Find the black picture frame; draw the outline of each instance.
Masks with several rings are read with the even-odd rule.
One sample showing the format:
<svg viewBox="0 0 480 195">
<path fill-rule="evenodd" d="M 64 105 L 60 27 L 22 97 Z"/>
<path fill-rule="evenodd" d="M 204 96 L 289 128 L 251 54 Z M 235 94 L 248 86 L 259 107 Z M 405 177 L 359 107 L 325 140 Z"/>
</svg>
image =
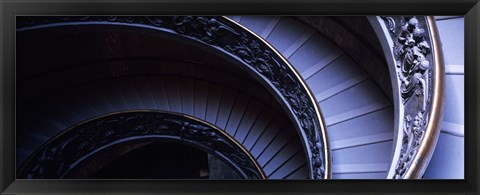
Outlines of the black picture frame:
<svg viewBox="0 0 480 195">
<path fill-rule="evenodd" d="M 377 194 L 478 194 L 480 184 L 478 178 L 480 174 L 479 163 L 479 150 L 478 97 L 479 33 L 480 5 L 477 0 L 458 1 L 454 0 L 349 0 L 238 0 L 225 1 L 219 0 L 196 1 L 192 0 L 161 1 L 141 0 L 110 0 L 106 1 L 80 0 L 59 1 L 49 0 L 32 1 L 28 0 L 0 0 L 0 7 L 0 56 L 1 62 L 0 75 L 0 112 L 0 194 L 27 194 L 31 193 L 52 194 L 122 193 L 135 194 L 158 193 L 173 194 L 199 193 L 210 194 L 239 194 L 264 193 L 287 194 L 350 194 L 354 193 Z M 302 180 L 228 181 L 170 180 L 166 181 L 144 180 L 107 180 L 103 181 L 81 180 L 15 180 L 15 75 L 15 15 L 185 15 L 187 14 L 198 15 L 398 15 L 402 14 L 423 15 L 465 15 L 465 21 L 465 130 L 465 180 L 324 180 L 320 181 Z"/>
</svg>

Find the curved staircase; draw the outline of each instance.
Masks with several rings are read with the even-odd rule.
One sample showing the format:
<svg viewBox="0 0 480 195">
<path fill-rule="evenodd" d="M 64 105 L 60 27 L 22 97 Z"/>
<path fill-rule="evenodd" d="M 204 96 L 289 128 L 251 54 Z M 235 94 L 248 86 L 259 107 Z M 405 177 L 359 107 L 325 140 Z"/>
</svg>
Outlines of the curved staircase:
<svg viewBox="0 0 480 195">
<path fill-rule="evenodd" d="M 91 36 L 90 34 L 76 33 L 51 36 L 43 34 L 33 36 L 25 39 L 30 44 L 29 38 L 39 41 L 26 51 L 22 50 L 19 55 L 32 55 L 32 51 L 38 51 L 31 57 L 41 61 L 40 65 L 24 71 L 18 76 L 17 91 L 20 95 L 17 104 L 17 168 L 38 148 L 66 129 L 83 121 L 111 113 L 133 110 L 160 110 L 186 114 L 206 121 L 224 130 L 247 149 L 257 161 L 269 179 L 304 179 L 308 177 L 308 171 L 304 150 L 296 130 L 288 118 L 273 98 L 259 85 L 248 79 L 246 75 L 233 67 L 224 68 L 226 62 L 203 53 L 198 55 L 214 61 L 209 65 L 203 64 L 199 60 L 185 59 L 196 51 L 202 51 L 193 49 L 184 53 L 180 59 L 167 59 L 169 53 L 160 55 L 154 47 L 148 47 L 134 36 L 130 36 L 133 31 L 111 34 L 107 26 L 106 41 L 131 44 L 129 49 L 118 48 L 118 44 L 111 44 L 115 47 L 109 49 L 90 47 L 97 41 L 83 42 L 83 47 L 73 49 L 69 45 L 79 44 L 74 41 Z M 41 50 L 48 42 L 52 48 L 60 49 L 57 54 Z M 85 59 L 76 53 L 90 53 L 89 59 Z M 128 52 L 134 48 L 144 48 L 145 51 Z M 161 43 L 156 46 L 168 45 L 165 40 L 160 39 Z M 67 51 L 60 57 L 54 56 L 63 51 Z M 51 42 L 52 37 L 63 41 Z M 127 41 L 127 37 L 131 38 L 137 42 Z M 20 62 L 21 67 L 26 66 L 25 62 Z M 20 39 L 18 44 L 22 44 L 24 40 Z M 64 48 L 71 48 L 74 52 Z M 184 47 L 195 48 L 188 45 Z"/>
<path fill-rule="evenodd" d="M 109 113 L 130 110 L 163 110 L 182 113 L 202 119 L 223 129 L 245 147 L 261 165 L 269 179 L 303 179 L 307 177 L 307 165 L 303 148 L 297 133 L 287 117 L 266 99 L 258 98 L 255 94 L 255 90 L 239 90 L 231 83 L 223 83 L 207 77 L 191 77 L 179 74 L 173 75 L 139 74 L 134 76 L 92 77 L 97 79 L 85 80 L 75 84 L 60 84 L 49 92 L 35 98 L 23 101 L 17 106 L 17 110 L 30 110 L 17 115 L 17 149 L 17 168 L 38 147 L 63 130 L 84 120 Z M 332 159 L 332 179 L 385 179 L 392 160 L 394 132 L 394 113 L 393 104 L 370 75 L 350 56 L 320 33 L 292 17 L 260 16 L 228 16 L 233 20 L 244 26 L 264 39 L 278 51 L 290 62 L 305 81 L 315 96 L 326 123 Z M 453 160 L 444 154 L 454 154 L 463 159 L 463 115 L 448 114 L 462 112 L 465 107 L 457 107 L 464 101 L 457 94 L 463 94 L 463 79 L 463 57 L 459 57 L 458 51 L 447 51 L 452 48 L 463 47 L 463 43 L 445 37 L 453 37 L 460 32 L 448 30 L 450 23 L 463 24 L 463 18 L 453 17 L 438 17 L 437 22 L 444 49 L 446 69 L 446 98 L 444 122 L 435 153 L 423 178 L 448 178 L 452 175 L 463 179 L 463 174 L 438 171 L 448 163 L 450 167 L 458 167 L 462 161 Z M 85 67 L 72 67 L 47 75 L 41 74 L 29 81 L 30 88 L 42 87 L 36 83 L 60 82 L 77 74 L 89 74 L 89 69 Z M 196 65 L 189 64 L 190 69 Z M 115 51 L 111 51 L 114 58 Z"/>
<path fill-rule="evenodd" d="M 258 16 L 231 16 L 231 18 L 262 37 L 280 52 L 295 68 L 309 86 L 316 98 L 326 122 L 329 142 L 332 153 L 332 175 L 334 179 L 364 178 L 371 179 L 384 179 L 387 175 L 388 168 L 391 162 L 391 157 L 393 134 L 393 105 L 375 83 L 369 75 L 342 50 L 313 29 L 290 17 Z"/>
<path fill-rule="evenodd" d="M 161 110 L 187 114 L 209 122 L 224 130 L 242 144 L 253 156 L 263 168 L 268 178 L 276 179 L 289 178 L 305 178 L 307 174 L 306 164 L 303 149 L 292 125 L 284 121 L 289 121 L 260 101 L 246 94 L 220 84 L 202 80 L 170 76 L 160 77 L 137 76 L 139 77 L 132 77 L 109 79 L 93 82 L 76 87 L 58 91 L 53 95 L 46 96 L 27 106 L 34 110 L 41 110 L 46 112 L 31 112 L 21 118 L 32 118 L 31 122 L 21 127 L 21 133 L 29 136 L 23 138 L 28 141 L 19 140 L 19 153 L 17 157 L 20 162 L 36 148 L 63 130 L 84 120 L 105 114 L 129 110 Z M 93 88 L 98 93 L 90 93 Z M 64 105 L 74 105 L 68 107 Z"/>
</svg>

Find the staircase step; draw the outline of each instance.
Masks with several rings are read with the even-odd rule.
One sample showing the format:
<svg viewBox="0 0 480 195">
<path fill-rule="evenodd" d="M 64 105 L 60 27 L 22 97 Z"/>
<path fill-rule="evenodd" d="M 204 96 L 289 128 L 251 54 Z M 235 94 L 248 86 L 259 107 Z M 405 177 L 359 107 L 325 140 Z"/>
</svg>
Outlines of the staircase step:
<svg viewBox="0 0 480 195">
<path fill-rule="evenodd" d="M 210 83 L 208 88 L 209 92 L 207 99 L 206 116 L 205 120 L 213 124 L 216 124 L 216 121 L 218 114 L 223 91 L 224 90 L 222 86 Z"/>
<path fill-rule="evenodd" d="M 183 78 L 181 79 L 180 79 L 178 84 L 179 86 L 181 99 L 182 113 L 192 116 L 194 115 L 194 103 L 195 105 L 194 98 L 194 82 L 192 78 Z"/>
<path fill-rule="evenodd" d="M 391 104 L 386 98 L 386 97 L 373 82 L 370 78 L 334 96 L 319 103 L 322 112 L 325 118 L 329 118 L 336 115 L 343 115 L 348 112 L 355 110 L 360 111 L 365 110 L 361 113 L 363 113 L 374 111 L 373 107 L 377 109 L 391 105 Z"/>
<path fill-rule="evenodd" d="M 389 132 L 387 133 L 379 134 L 366 136 L 358 137 L 347 139 L 337 140 L 333 141 L 330 143 L 330 147 L 332 151 L 335 150 L 353 147 L 365 145 L 382 142 L 388 141 L 392 141 L 394 136 L 393 137 L 393 132 Z"/>
<path fill-rule="evenodd" d="M 170 111 L 180 113 L 182 113 L 182 106 L 180 90 L 178 85 L 179 79 L 176 77 L 166 77 L 164 81 L 165 81 L 165 86 L 167 97 L 170 107 Z"/>
<path fill-rule="evenodd" d="M 332 178 L 335 179 L 385 179 L 387 176 L 387 172 L 379 172 L 377 173 L 360 173 L 342 174 L 332 174 Z"/>
<path fill-rule="evenodd" d="M 320 71 L 319 71 L 313 75 L 308 79 L 306 81 L 309 86 L 314 94 L 317 94 L 326 92 L 333 87 L 348 81 L 356 77 L 360 77 L 362 81 L 369 77 L 352 59 L 345 55 L 343 55 L 326 66 Z"/>
<path fill-rule="evenodd" d="M 291 158 L 289 159 L 283 164 L 279 167 L 272 171 L 268 176 L 270 178 L 284 178 L 288 176 L 288 175 L 292 173 L 296 170 L 304 165 L 305 161 L 305 155 L 303 151 L 304 150 L 300 150 Z"/>
<path fill-rule="evenodd" d="M 205 81 L 195 81 L 194 86 L 194 112 L 194 116 L 203 120 L 207 119 L 206 118 L 207 106 L 208 97 L 210 92 L 209 89 L 209 83 Z"/>
<path fill-rule="evenodd" d="M 261 37 L 265 39 L 267 39 L 269 36 L 273 31 L 280 21 L 281 17 L 271 16 L 243 16 L 241 22 L 241 24 Z"/>
<path fill-rule="evenodd" d="M 344 164 L 363 164 L 390 163 L 390 156 L 392 149 L 392 141 L 384 141 L 386 142 L 375 143 L 353 147 L 341 149 L 334 150 L 332 151 L 333 161 L 333 165 Z"/>
<path fill-rule="evenodd" d="M 348 120 L 374 112 L 387 107 L 390 106 L 387 101 L 382 101 L 384 102 L 379 102 L 372 104 L 356 109 L 346 112 L 336 115 L 325 118 L 325 121 L 328 127 L 329 126 L 334 125 Z"/>
<path fill-rule="evenodd" d="M 336 174 L 341 173 L 345 174 L 360 173 L 382 173 L 387 172 L 390 165 L 389 163 L 374 163 L 370 164 L 339 164 L 332 166 L 332 174 Z"/>
<path fill-rule="evenodd" d="M 304 79 L 307 79 L 316 72 L 331 62 L 344 52 L 329 41 L 319 34 L 317 33 L 310 39 L 304 44 L 294 53 L 287 60 L 293 65 L 294 65 L 297 71 L 301 73 Z"/>
<path fill-rule="evenodd" d="M 245 117 L 245 113 L 250 100 L 250 99 L 251 98 L 246 95 L 242 94 L 237 96 L 233 107 L 229 115 L 228 116 L 228 121 L 225 129 L 230 135 L 234 135 L 239 126 L 242 121 L 243 117 Z"/>
<path fill-rule="evenodd" d="M 462 124 L 453 123 L 445 121 L 442 121 L 441 126 L 441 132 L 444 133 L 460 137 L 464 137 L 464 125 Z"/>
<path fill-rule="evenodd" d="M 297 42 L 302 42 L 305 38 L 305 36 L 310 36 L 313 32 L 313 30 L 302 24 L 290 18 L 286 17 L 282 17 L 278 24 L 274 29 L 272 33 L 268 36 L 267 41 L 271 44 L 281 53 L 285 55 L 285 51 L 286 53 L 292 45 L 302 45 Z"/>
<path fill-rule="evenodd" d="M 343 122 L 328 126 L 327 130 L 328 132 L 329 139 L 333 141 L 340 140 L 350 139 L 354 138 L 387 133 L 393 133 L 393 126 L 394 121 L 393 112 L 393 107 L 391 106 L 386 108 L 367 114 Z"/>
<path fill-rule="evenodd" d="M 267 175 L 271 175 L 274 171 L 280 168 L 289 161 L 298 153 L 301 151 L 303 152 L 302 148 L 297 147 L 301 145 L 297 139 L 291 139 L 288 143 L 283 146 L 279 151 L 277 151 L 275 155 L 270 158 L 264 166 L 264 170 Z M 299 162 L 304 162 L 304 160 L 303 160 Z M 293 135 L 292 138 L 294 138 Z"/>
<path fill-rule="evenodd" d="M 361 74 L 343 82 L 338 84 L 334 86 L 315 95 L 316 98 L 318 102 L 322 102 L 327 99 L 344 91 L 358 84 L 367 79 L 368 79 L 368 76 L 365 74 Z"/>
<path fill-rule="evenodd" d="M 239 22 L 242 18 L 242 16 L 226 16 L 229 18 L 237 22 Z"/>
<path fill-rule="evenodd" d="M 302 166 L 298 168 L 298 169 L 284 177 L 286 179 L 307 179 L 308 171 L 307 164 L 306 164 Z"/>
<path fill-rule="evenodd" d="M 235 99 L 237 95 L 237 91 L 233 90 L 234 89 L 225 88 L 223 91 L 217 117 L 215 123 L 215 125 L 219 127 L 221 129 L 225 130 L 226 126 L 228 122 L 228 118 L 234 105 Z"/>
<path fill-rule="evenodd" d="M 264 105 L 258 101 L 252 99 L 248 105 L 247 110 L 246 110 L 244 115 L 240 124 L 233 135 L 237 140 L 241 140 L 243 141 L 246 136 L 247 136 L 249 131 L 253 126 L 259 116 L 260 113 Z"/>
<path fill-rule="evenodd" d="M 165 80 L 164 82 L 163 78 L 148 78 L 149 84 L 153 94 L 157 107 L 158 110 L 170 111 L 171 110 L 170 106 L 171 107 L 167 96 Z"/>
<path fill-rule="evenodd" d="M 262 109 L 261 113 L 257 119 L 255 119 L 255 121 L 253 125 L 249 130 L 247 134 L 243 140 L 239 138 L 240 142 L 245 146 L 243 147 L 250 149 L 257 141 L 262 135 L 263 133 L 274 120 L 274 113 L 271 111 L 266 109 Z"/>
</svg>

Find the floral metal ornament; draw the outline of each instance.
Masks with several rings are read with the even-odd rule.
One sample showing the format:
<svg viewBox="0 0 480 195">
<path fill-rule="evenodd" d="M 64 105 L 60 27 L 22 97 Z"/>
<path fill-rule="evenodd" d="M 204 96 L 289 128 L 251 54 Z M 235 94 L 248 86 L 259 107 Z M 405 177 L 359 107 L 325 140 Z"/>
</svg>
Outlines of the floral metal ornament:
<svg viewBox="0 0 480 195">
<path fill-rule="evenodd" d="M 207 123 L 195 118 L 172 113 L 153 111 L 130 111 L 128 112 L 116 113 L 96 118 L 77 125 L 67 130 L 63 133 L 51 140 L 34 153 L 21 169 L 18 174 L 19 178 L 34 179 L 50 179 L 69 178 L 69 175 L 89 159 L 103 150 L 122 143 L 133 142 L 136 140 L 169 140 L 192 145 L 192 144 L 205 151 L 219 158 L 229 165 L 242 177 L 246 179 L 265 179 L 265 175 L 253 158 L 231 138 L 220 130 Z"/>
</svg>

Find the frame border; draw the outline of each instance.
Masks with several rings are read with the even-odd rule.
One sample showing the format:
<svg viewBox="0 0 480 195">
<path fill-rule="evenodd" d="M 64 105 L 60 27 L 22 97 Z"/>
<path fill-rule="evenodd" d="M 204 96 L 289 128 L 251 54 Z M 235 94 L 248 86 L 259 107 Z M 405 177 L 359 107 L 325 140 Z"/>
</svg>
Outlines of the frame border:
<svg viewBox="0 0 480 195">
<path fill-rule="evenodd" d="M 456 1 L 452 0 L 392 0 L 388 1 L 376 0 L 324 0 L 320 1 L 310 0 L 232 0 L 228 2 L 220 0 L 211 0 L 200 2 L 193 0 L 162 1 L 146 0 L 108 0 L 104 1 L 82 0 L 71 0 L 67 1 L 49 0 L 34 1 L 30 0 L 0 0 L 0 58 L 1 62 L 0 71 L 1 99 L 0 110 L 0 194 L 58 193 L 64 194 L 105 193 L 133 193 L 137 194 L 156 193 L 179 194 L 192 193 L 243 194 L 247 193 L 312 194 L 349 194 L 353 193 L 400 194 L 410 193 L 453 194 L 478 194 L 480 184 L 478 178 L 480 174 L 479 163 L 479 127 L 478 123 L 479 109 L 478 102 L 479 50 L 480 44 L 479 40 L 480 32 L 479 22 L 480 5 L 477 0 Z M 423 15 L 465 15 L 465 83 L 466 106 L 465 111 L 466 130 L 465 134 L 465 180 L 324 180 L 320 181 L 306 180 L 228 181 L 168 180 L 123 180 L 88 181 L 56 180 L 28 181 L 15 180 L 14 138 L 15 134 L 15 84 L 15 15 L 83 15 L 183 15 L 187 14 L 200 15 L 372 15 L 398 15 L 402 14 Z"/>
</svg>

